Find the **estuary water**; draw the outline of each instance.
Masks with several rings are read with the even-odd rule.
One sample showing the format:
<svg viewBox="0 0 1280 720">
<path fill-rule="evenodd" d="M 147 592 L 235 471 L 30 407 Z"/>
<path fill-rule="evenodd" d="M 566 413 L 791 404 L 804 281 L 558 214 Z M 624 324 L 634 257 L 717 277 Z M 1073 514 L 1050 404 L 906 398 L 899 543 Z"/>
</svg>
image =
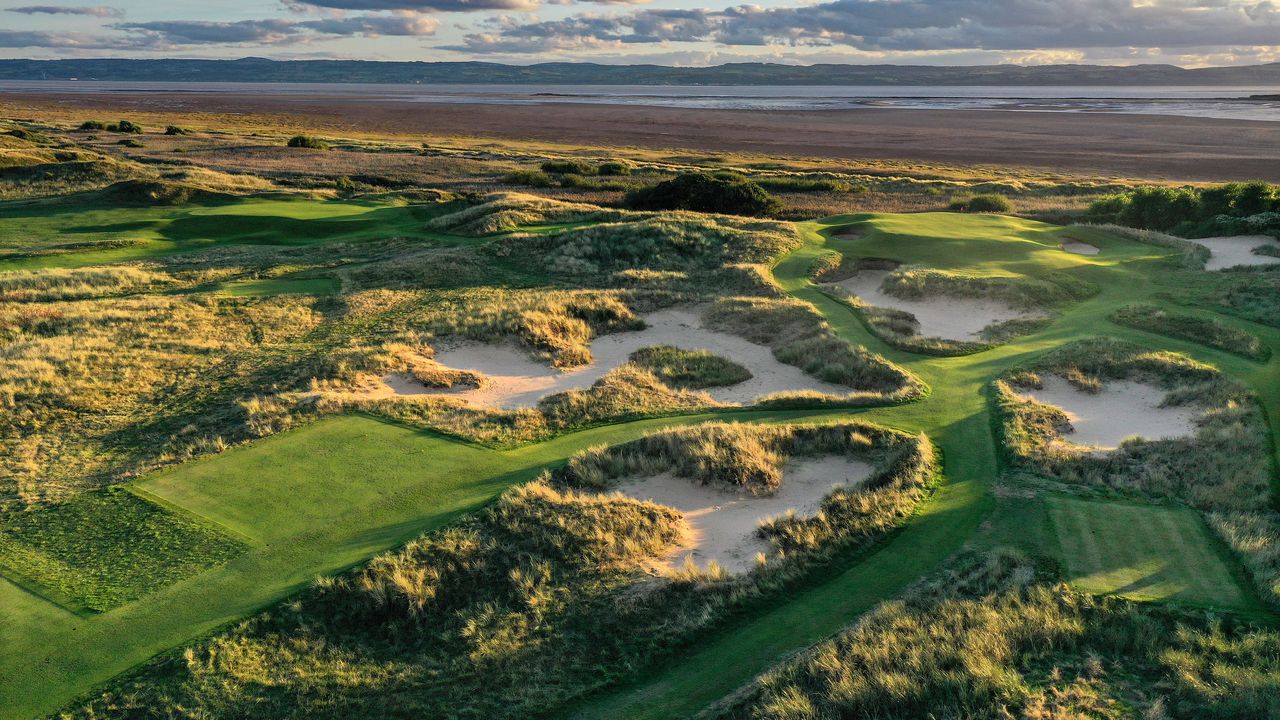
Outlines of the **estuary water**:
<svg viewBox="0 0 1280 720">
<path fill-rule="evenodd" d="M 109 94 L 121 93 L 136 94 L 226 93 L 238 95 L 321 96 L 400 102 L 509 104 L 573 103 L 741 110 L 810 111 L 868 109 L 944 109 L 1001 111 L 1148 114 L 1267 121 L 1280 121 L 1280 86 L 711 86 L 598 85 L 259 83 L 0 80 L 0 93 L 13 92 Z"/>
</svg>

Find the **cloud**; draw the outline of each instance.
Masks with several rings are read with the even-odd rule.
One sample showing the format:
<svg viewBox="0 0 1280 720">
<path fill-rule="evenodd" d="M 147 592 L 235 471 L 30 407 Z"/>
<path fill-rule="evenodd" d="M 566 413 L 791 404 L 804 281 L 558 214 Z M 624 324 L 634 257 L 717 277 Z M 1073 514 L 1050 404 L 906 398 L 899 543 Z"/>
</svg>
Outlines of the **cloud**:
<svg viewBox="0 0 1280 720">
<path fill-rule="evenodd" d="M 24 31 L 0 30 L 0 48 L 49 48 L 63 50 L 122 50 L 145 49 L 145 45 L 133 38 L 121 37 L 109 37 L 83 33 L 59 33 L 40 31 Z"/>
<path fill-rule="evenodd" d="M 285 45 L 307 41 L 319 36 L 424 36 L 434 34 L 440 25 L 438 19 L 423 15 L 358 15 L 303 21 L 280 19 L 229 21 L 164 21 L 121 23 L 114 26 L 129 33 L 137 43 L 154 46 L 225 45 Z"/>
<path fill-rule="evenodd" d="M 1280 46 L 1280 8 L 1270 0 L 1100 0 L 839 0 L 809 5 L 767 8 L 745 5 L 716 10 L 642 10 L 610 17 L 591 14 L 505 27 L 502 31 L 470 34 L 457 49 L 475 53 L 513 53 L 592 48 L 604 45 L 683 42 L 711 42 L 732 46 L 844 46 L 872 52 L 908 52 L 962 50 L 1019 51 L 1125 47 L 1148 48 L 1204 47 L 1209 39 L 1214 46 Z"/>
<path fill-rule="evenodd" d="M 37 14 L 72 15 L 89 16 L 103 18 L 119 18 L 125 15 L 123 10 L 116 8 L 104 6 L 68 6 L 33 5 L 9 8 L 5 11 L 30 15 Z"/>
<path fill-rule="evenodd" d="M 342 10 L 376 11 L 401 10 L 420 12 L 465 12 L 491 10 L 512 11 L 529 11 L 537 9 L 541 4 L 540 0 L 295 0 L 294 4 Z"/>
</svg>

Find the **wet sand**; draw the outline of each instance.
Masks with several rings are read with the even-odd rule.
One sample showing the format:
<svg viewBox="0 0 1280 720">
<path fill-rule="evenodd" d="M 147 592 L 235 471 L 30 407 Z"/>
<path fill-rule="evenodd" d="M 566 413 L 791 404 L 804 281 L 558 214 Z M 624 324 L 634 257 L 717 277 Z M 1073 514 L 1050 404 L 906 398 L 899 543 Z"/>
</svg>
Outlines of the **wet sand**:
<svg viewBox="0 0 1280 720">
<path fill-rule="evenodd" d="M 816 111 L 715 110 L 571 104 L 514 105 L 437 103 L 342 96 L 304 95 L 275 96 L 201 92 L 92 94 L 50 93 L 0 93 L 0 114 L 10 115 L 41 107 L 71 110 L 82 108 L 103 116 L 131 112 L 273 116 L 284 125 L 355 133 L 525 139 L 570 144 L 672 148 L 834 158 L 846 160 L 871 159 L 973 165 L 1019 166 L 1073 175 L 1212 181 L 1248 179 L 1280 180 L 1280 122 L 1207 119 L 1174 116 L 962 110 L 877 109 Z"/>
</svg>

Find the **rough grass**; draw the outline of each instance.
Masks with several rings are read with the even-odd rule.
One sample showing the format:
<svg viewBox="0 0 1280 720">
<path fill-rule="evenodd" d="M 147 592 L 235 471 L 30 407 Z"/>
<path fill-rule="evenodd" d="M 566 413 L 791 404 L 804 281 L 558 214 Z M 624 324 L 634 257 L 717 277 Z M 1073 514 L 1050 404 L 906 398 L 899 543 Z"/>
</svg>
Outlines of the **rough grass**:
<svg viewBox="0 0 1280 720">
<path fill-rule="evenodd" d="M 428 228 L 433 230 L 471 236 L 486 236 L 512 231 L 525 226 L 583 222 L 603 222 L 615 220 L 622 216 L 622 211 L 608 210 L 597 206 L 553 200 L 533 195 L 514 193 L 498 193 L 487 196 L 478 204 L 435 218 L 428 223 Z"/>
<path fill-rule="evenodd" d="M 664 345 L 643 348 L 633 353 L 630 358 L 631 363 L 650 371 L 663 382 L 673 387 L 691 389 L 731 386 L 749 379 L 753 376 L 746 368 L 732 361 L 704 350 L 692 351 Z"/>
<path fill-rule="evenodd" d="M 1151 305 L 1128 305 L 1111 314 L 1111 320 L 1120 324 L 1151 332 L 1189 340 L 1257 360 L 1265 360 L 1270 354 L 1269 348 L 1263 345 L 1258 337 L 1248 332 L 1232 327 L 1212 318 L 1173 312 Z"/>
<path fill-rule="evenodd" d="M 832 640 L 820 644 L 764 675 L 712 716 L 737 720 L 855 717 L 898 718 L 933 717 L 1000 718 L 1150 718 L 1263 719 L 1280 712 L 1280 636 L 1274 630 L 1207 623 L 1202 618 L 1118 600 L 1083 595 L 1054 584 L 1051 577 L 1016 555 L 965 556 L 899 601 L 886 603 Z"/>
<path fill-rule="evenodd" d="M 121 489 L 81 494 L 69 502 L 5 515 L 0 521 L 0 572 L 74 610 L 105 611 L 232 558 L 246 548 L 241 542 L 208 525 L 170 511 Z"/>
</svg>

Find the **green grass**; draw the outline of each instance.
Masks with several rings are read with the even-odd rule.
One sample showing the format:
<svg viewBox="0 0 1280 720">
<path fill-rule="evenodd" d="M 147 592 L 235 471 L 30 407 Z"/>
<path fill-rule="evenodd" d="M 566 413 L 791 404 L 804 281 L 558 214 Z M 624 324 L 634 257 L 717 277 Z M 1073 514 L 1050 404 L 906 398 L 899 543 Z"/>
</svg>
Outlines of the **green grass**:
<svg viewBox="0 0 1280 720">
<path fill-rule="evenodd" d="M 338 282 L 331 278 L 269 278 L 263 279 L 240 280 L 224 283 L 218 286 L 217 292 L 236 297 L 261 297 L 285 294 L 303 294 L 328 295 L 338 292 Z"/>
<path fill-rule="evenodd" d="M 169 206 L 116 207 L 89 197 L 84 202 L 18 201 L 0 203 L 0 271 L 74 267 L 166 256 L 224 245 L 297 246 L 336 242 L 353 242 L 397 236 L 432 237 L 423 227 L 431 212 L 429 207 L 354 200 L 318 200 L 303 198 L 253 198 Z"/>
<path fill-rule="evenodd" d="M 159 506 L 120 488 L 82 494 L 67 503 L 8 515 L 0 525 L 0 570 L 32 590 L 76 611 L 102 612 L 234 558 L 246 549 L 243 543 L 214 526 Z"/>
<path fill-rule="evenodd" d="M 923 378 L 931 394 L 910 404 L 865 410 L 709 413 L 596 427 L 514 450 L 497 451 L 353 415 L 329 420 L 144 478 L 137 490 L 250 538 L 253 546 L 227 563 L 94 617 L 77 617 L 11 584 L 0 583 L 0 697 L 6 698 L 2 716 L 22 717 L 53 710 L 72 696 L 154 655 L 288 596 L 319 574 L 335 572 L 475 509 L 505 488 L 587 446 L 625 441 L 662 426 L 728 418 L 754 421 L 841 420 L 851 416 L 931 436 L 944 455 L 945 483 L 900 532 L 870 554 L 822 573 L 780 606 L 754 608 L 659 666 L 642 669 L 636 680 L 572 709 L 577 717 L 677 717 L 690 715 L 718 700 L 785 656 L 827 636 L 934 568 L 975 536 L 994 503 L 990 489 L 1001 469 L 985 390 L 991 379 L 1073 339 L 1106 333 L 1150 347 L 1184 352 L 1250 385 L 1271 418 L 1280 417 L 1280 369 L 1199 344 L 1116 325 L 1108 319 L 1119 308 L 1196 281 L 1177 270 L 1176 253 L 1091 230 L 1072 230 L 1072 237 L 1103 249 L 1097 256 L 1075 256 L 1058 249 L 1062 228 L 1009 217 L 927 214 L 846 216 L 800 225 L 806 244 L 779 262 L 774 273 L 785 291 L 816 306 L 839 337 L 881 354 Z M 890 347 L 874 336 L 847 307 L 820 292 L 807 278 L 812 260 L 833 248 L 851 256 L 886 258 L 986 275 L 1067 273 L 1098 285 L 1100 292 L 1067 308 L 1045 327 L 991 350 L 962 357 L 927 357 Z M 384 216 L 407 224 L 406 209 L 357 206 L 318 221 L 353 224 L 351 238 L 374 230 L 363 225 Z M 1226 315 L 1221 322 L 1255 333 L 1268 348 L 1280 347 L 1280 331 Z M 207 210 L 243 218 L 251 210 L 277 218 L 281 208 L 250 203 Z M 1208 592 L 1185 577 L 1192 567 L 1225 569 L 1191 557 L 1175 571 L 1192 593 Z M 1130 572 L 1151 556 L 1103 561 L 1107 572 Z M 1016 536 L 1019 518 L 991 517 L 1005 537 Z M 854 222 L 866 230 L 859 240 L 828 237 Z M 310 201 L 290 208 L 304 214 L 344 204 Z"/>
<path fill-rule="evenodd" d="M 1254 609 L 1255 605 L 1235 577 L 1197 514 L 1188 508 L 1147 506 L 1050 496 L 1046 501 L 1069 581 L 1079 589 L 1094 594 L 1115 595 L 1137 600 L 1165 600 L 1223 608 Z"/>
</svg>

